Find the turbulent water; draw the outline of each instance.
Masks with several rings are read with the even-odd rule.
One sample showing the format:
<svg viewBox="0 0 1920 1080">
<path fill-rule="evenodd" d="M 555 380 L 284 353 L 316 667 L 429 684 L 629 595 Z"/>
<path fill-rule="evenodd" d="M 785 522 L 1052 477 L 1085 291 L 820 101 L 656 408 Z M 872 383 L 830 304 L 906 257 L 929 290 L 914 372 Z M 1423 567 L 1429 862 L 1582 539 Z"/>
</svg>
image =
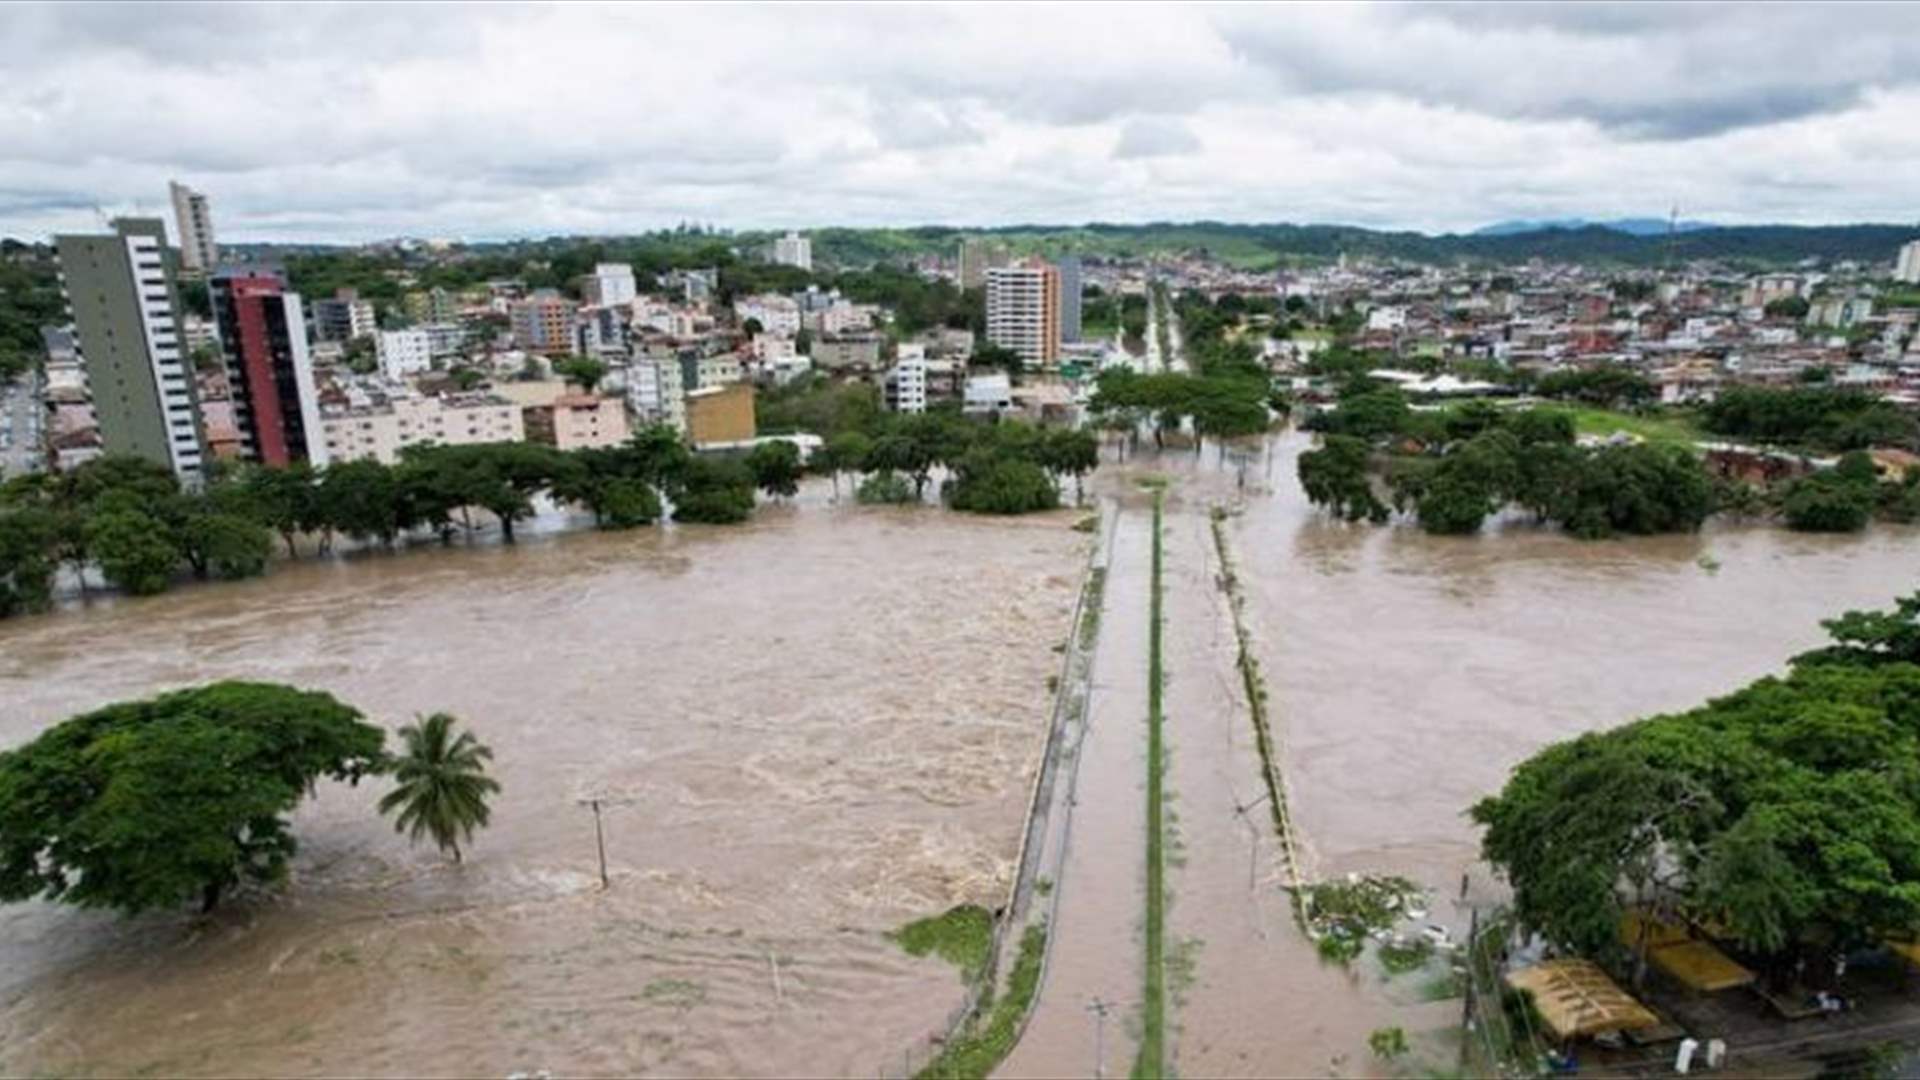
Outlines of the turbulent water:
<svg viewBox="0 0 1920 1080">
<path fill-rule="evenodd" d="M 506 792 L 467 866 L 407 846 L 370 812 L 378 787 L 328 787 L 296 816 L 304 851 L 284 892 L 246 897 L 206 922 L 179 915 L 126 920 L 32 904 L 0 909 L 0 1072 L 501 1074 L 517 1069 L 577 1073 L 870 1075 L 900 1067 L 902 1047 L 923 1046 L 961 996 L 951 968 L 904 956 L 880 931 L 963 900 L 997 903 L 1005 887 L 1086 542 L 1064 514 L 1017 522 L 827 507 L 815 500 L 738 529 L 571 535 L 504 548 L 414 552 L 281 567 L 270 578 L 0 625 L 0 747 L 86 707 L 205 679 L 243 676 L 327 688 L 392 726 L 426 710 L 452 710 L 495 746 Z M 1807 537 L 1764 526 L 1710 528 L 1699 535 L 1586 543 L 1515 521 L 1468 539 L 1332 523 L 1306 505 L 1292 472 L 1306 438 L 1290 433 L 1249 464 L 1245 494 L 1214 454 L 1140 454 L 1126 470 L 1173 474 L 1166 519 L 1171 946 L 1179 951 L 1172 1059 L 1189 1076 L 1367 1071 L 1366 1030 L 1403 1023 L 1426 1053 L 1458 1005 L 1409 1009 L 1410 988 L 1318 965 L 1286 915 L 1264 817 L 1245 810 L 1259 784 L 1206 517 L 1215 502 L 1243 507 L 1226 525 L 1310 872 L 1403 872 L 1442 894 L 1431 918 L 1450 922 L 1462 873 L 1491 895 L 1464 810 L 1544 742 L 1700 701 L 1769 671 L 1821 639 L 1818 619 L 1920 589 L 1920 533 L 1882 526 L 1855 537 Z M 1093 994 L 1120 1009 L 1103 1031 L 1109 1076 L 1127 1066 L 1137 1002 L 1142 700 L 1148 544 L 1142 501 L 1127 475 L 1107 470 L 1119 522 L 1075 827 L 1041 1005 L 1010 1074 L 1080 1072 L 1093 1062 Z M 591 815 L 578 800 L 604 797 L 612 890 L 598 890 Z"/>
<path fill-rule="evenodd" d="M 0 748 L 88 707 L 210 679 L 243 677 L 328 689 L 390 727 L 432 710 L 452 711 L 493 746 L 504 791 L 464 867 L 408 845 L 372 812 L 382 784 L 326 785 L 294 818 L 303 849 L 285 890 L 242 897 L 207 921 L 172 914 L 127 920 L 33 903 L 0 909 L 0 1073 L 503 1075 L 507 1073 L 873 1074 L 940 1025 L 962 992 L 952 967 L 903 955 L 881 932 L 962 901 L 997 903 L 1005 890 L 1086 542 L 1065 514 L 1003 523 L 939 511 L 766 508 L 749 527 L 568 535 L 509 547 L 414 551 L 278 567 L 268 579 L 117 602 L 0 625 Z M 600 891 L 589 797 L 603 797 L 611 890 Z"/>
</svg>

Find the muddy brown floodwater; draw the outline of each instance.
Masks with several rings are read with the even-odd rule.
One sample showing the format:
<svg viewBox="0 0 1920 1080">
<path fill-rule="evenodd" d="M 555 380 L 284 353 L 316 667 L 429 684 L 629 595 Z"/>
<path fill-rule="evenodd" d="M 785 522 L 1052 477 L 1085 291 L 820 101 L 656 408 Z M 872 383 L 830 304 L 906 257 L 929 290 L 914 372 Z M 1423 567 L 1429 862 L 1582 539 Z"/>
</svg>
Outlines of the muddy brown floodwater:
<svg viewBox="0 0 1920 1080">
<path fill-rule="evenodd" d="M 1273 494 L 1250 497 L 1231 532 L 1281 732 L 1297 816 L 1319 875 L 1374 869 L 1404 873 L 1453 896 L 1475 860 L 1477 836 L 1463 812 L 1477 799 L 1498 790 L 1511 767 L 1547 743 L 1663 711 L 1683 710 L 1784 667 L 1790 655 L 1826 641 L 1818 622 L 1850 608 L 1881 608 L 1920 587 L 1920 529 L 1880 525 L 1853 536 L 1815 536 L 1766 525 L 1711 525 L 1699 534 L 1589 542 L 1514 520 L 1475 538 L 1430 537 L 1408 524 L 1385 528 L 1341 525 L 1312 510 L 1295 480 L 1295 460 L 1310 438 L 1291 432 L 1274 443 Z"/>
<path fill-rule="evenodd" d="M 767 509 L 748 527 L 569 535 L 506 547 L 404 553 L 279 567 L 263 580 L 112 603 L 0 625 L 0 748 L 17 745 L 65 716 L 109 702 L 221 677 L 264 679 L 329 690 L 390 727 L 430 710 L 453 711 L 494 747 L 504 792 L 464 867 L 405 844 L 371 809 L 383 784 L 327 785 L 294 816 L 302 848 L 285 890 L 242 897 L 206 921 L 175 913 L 128 920 L 37 903 L 0 908 L 0 1073 L 497 1075 L 544 1068 L 558 1074 L 873 1075 L 940 1025 L 963 991 L 952 967 L 904 955 L 882 932 L 963 901 L 997 904 L 1005 891 L 1067 625 L 1087 545 L 1070 512 L 1005 523 L 946 513 L 815 507 Z M 612 890 L 599 891 L 588 796 L 604 797 Z"/>
</svg>

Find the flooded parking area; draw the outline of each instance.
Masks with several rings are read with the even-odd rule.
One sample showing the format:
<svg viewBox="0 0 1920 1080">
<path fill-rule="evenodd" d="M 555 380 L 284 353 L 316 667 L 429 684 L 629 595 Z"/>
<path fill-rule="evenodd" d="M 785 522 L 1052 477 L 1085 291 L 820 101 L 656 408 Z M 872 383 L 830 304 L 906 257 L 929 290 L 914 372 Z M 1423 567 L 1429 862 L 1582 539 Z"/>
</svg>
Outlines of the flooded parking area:
<svg viewBox="0 0 1920 1080">
<path fill-rule="evenodd" d="M 951 966 L 904 955 L 883 932 L 959 902 L 998 903 L 1007 885 L 1086 546 L 1070 512 L 1002 522 L 944 512 L 769 506 L 749 526 L 568 534 L 505 547 L 416 551 L 278 566 L 266 579 L 118 601 L 0 625 L 0 747 L 15 746 L 66 716 L 109 702 L 218 678 L 263 679 L 328 690 L 390 728 L 437 709 L 454 713 L 494 748 L 503 791 L 465 866 L 407 844 L 372 810 L 384 784 L 324 785 L 294 816 L 301 852 L 283 891 L 241 896 L 204 921 L 182 912 L 129 919 L 35 903 L 0 907 L 0 1070 L 9 1073 L 502 1075 L 517 1070 L 608 1074 L 872 1074 L 946 1017 L 963 990 Z M 603 799 L 611 889 L 601 891 L 589 799 Z"/>
</svg>

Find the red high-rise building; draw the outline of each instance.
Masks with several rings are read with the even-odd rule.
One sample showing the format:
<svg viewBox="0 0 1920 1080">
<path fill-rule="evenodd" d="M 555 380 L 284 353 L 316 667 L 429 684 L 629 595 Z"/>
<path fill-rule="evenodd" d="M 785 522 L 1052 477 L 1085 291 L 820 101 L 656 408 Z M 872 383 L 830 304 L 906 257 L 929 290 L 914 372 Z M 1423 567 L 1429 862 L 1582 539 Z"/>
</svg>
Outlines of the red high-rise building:
<svg viewBox="0 0 1920 1080">
<path fill-rule="evenodd" d="M 226 358 L 236 422 L 248 455 L 267 465 L 284 466 L 302 460 L 318 466 L 326 463 L 326 452 L 318 415 L 318 399 L 307 346 L 305 321 L 299 294 L 287 291 L 285 279 L 276 271 L 250 269 L 224 269 L 210 280 L 212 304 Z"/>
</svg>

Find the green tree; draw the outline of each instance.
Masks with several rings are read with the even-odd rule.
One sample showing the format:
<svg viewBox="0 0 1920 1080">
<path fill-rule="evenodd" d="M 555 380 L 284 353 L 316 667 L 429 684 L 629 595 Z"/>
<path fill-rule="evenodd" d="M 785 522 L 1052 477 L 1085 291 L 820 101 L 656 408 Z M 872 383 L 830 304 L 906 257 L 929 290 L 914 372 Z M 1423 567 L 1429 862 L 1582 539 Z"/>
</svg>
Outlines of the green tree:
<svg viewBox="0 0 1920 1080">
<path fill-rule="evenodd" d="M 739 458 L 720 458 L 695 456 L 685 464 L 675 479 L 672 492 L 674 521 L 716 524 L 732 524 L 749 520 L 755 507 L 753 474 Z"/>
<path fill-rule="evenodd" d="M 1786 522 L 1791 529 L 1812 532 L 1853 532 L 1865 529 L 1876 507 L 1877 493 L 1874 480 L 1836 468 L 1799 477 L 1789 484 L 1782 498 L 1782 510 Z"/>
<path fill-rule="evenodd" d="M 123 504 L 94 514 L 86 522 L 87 546 L 108 582 L 135 595 L 150 595 L 165 591 L 170 585 L 180 555 L 168 538 L 165 528 L 159 520 L 137 508 Z"/>
<path fill-rule="evenodd" d="M 1034 462 L 983 449 L 970 454 L 960 462 L 949 495 L 949 502 L 954 509 L 976 513 L 1010 515 L 1057 508 L 1059 500 L 1057 487 L 1044 469 Z"/>
<path fill-rule="evenodd" d="M 322 776 L 352 782 L 383 767 L 383 732 L 328 694 L 263 683 L 225 682 L 101 708 L 63 722 L 0 757 L 0 900 L 43 899 L 134 912 L 197 900 L 206 911 L 234 884 L 280 879 L 296 846 L 285 816 Z"/>
<path fill-rule="evenodd" d="M 404 748 L 392 764 L 397 786 L 380 800 L 377 808 L 383 816 L 398 811 L 394 822 L 396 832 L 406 832 L 412 842 L 429 835 L 442 852 L 451 852 L 456 863 L 462 861 L 461 841 L 470 842 L 475 829 L 487 826 L 491 814 L 486 800 L 501 790 L 499 783 L 486 775 L 486 764 L 494 754 L 469 731 L 454 734 L 456 720 L 446 713 L 434 713 L 417 724 L 404 726 L 398 731 Z"/>
<path fill-rule="evenodd" d="M 376 539 L 389 547 L 412 522 L 401 498 L 401 490 L 393 469 L 374 460 L 353 460 L 329 466 L 322 475 L 316 494 L 316 515 L 326 526 L 362 541 Z"/>
<path fill-rule="evenodd" d="M 1368 446 L 1363 439 L 1346 435 L 1326 435 L 1320 448 L 1302 453 L 1296 461 L 1296 470 L 1304 491 L 1312 505 L 1326 507 L 1338 517 L 1349 522 L 1368 520 L 1378 525 L 1389 518 L 1389 509 L 1374 493 L 1368 470 Z"/>
<path fill-rule="evenodd" d="M 785 498 L 794 496 L 798 491 L 799 481 L 804 474 L 798 447 L 790 441 L 781 439 L 759 443 L 747 455 L 745 461 L 754 476 L 755 485 L 770 496 Z"/>
<path fill-rule="evenodd" d="M 260 467 L 246 470 L 238 480 L 246 495 L 247 502 L 257 520 L 281 536 L 290 559 L 297 556 L 297 539 L 300 533 L 316 528 L 318 513 L 316 479 L 312 469 L 306 462 L 299 462 L 284 468 Z"/>
<path fill-rule="evenodd" d="M 880 470 L 871 473 L 860 483 L 856 492 L 856 500 L 863 505 L 902 505 L 920 502 L 909 479 L 889 470 Z"/>
<path fill-rule="evenodd" d="M 607 365 L 596 359 L 578 356 L 568 356 L 554 364 L 554 372 L 570 384 L 577 385 L 585 394 L 592 394 L 607 372 Z"/>
<path fill-rule="evenodd" d="M 838 499 L 838 479 L 842 472 L 852 471 L 858 474 L 871 452 L 873 442 L 865 433 L 858 431 L 846 431 L 829 438 L 825 444 L 816 450 L 810 464 L 815 471 L 828 475 L 833 485 L 835 498 Z"/>
<path fill-rule="evenodd" d="M 272 549 L 272 537 L 268 529 L 246 516 L 197 509 L 189 513 L 174 529 L 175 542 L 181 555 L 188 563 L 196 577 L 204 580 L 211 576 L 231 581 L 265 573 Z"/>
<path fill-rule="evenodd" d="M 0 617 L 45 610 L 51 605 L 56 565 L 57 533 L 55 520 L 51 512 L 37 505 L 11 509 L 0 509 Z"/>
<path fill-rule="evenodd" d="M 1906 634 L 1920 608 L 1920 595 L 1886 616 L 1854 612 L 1828 623 L 1837 645 L 1798 657 L 1787 676 L 1766 678 L 1686 713 L 1656 717 L 1552 746 L 1517 767 L 1500 794 L 1473 807 L 1473 819 L 1484 827 L 1483 854 L 1509 878 L 1522 921 L 1559 943 L 1594 956 L 1618 955 L 1617 925 L 1625 907 L 1649 904 L 1711 918 L 1784 981 L 1798 962 L 1817 962 L 1920 926 L 1920 693 L 1920 667 L 1905 659 Z"/>
<path fill-rule="evenodd" d="M 1054 428 L 1046 432 L 1038 448 L 1039 461 L 1047 470 L 1057 476 L 1069 475 L 1074 478 L 1076 487 L 1076 504 L 1084 503 L 1084 477 L 1098 467 L 1100 460 L 1100 446 L 1098 438 L 1092 431 L 1082 428 Z"/>
</svg>

